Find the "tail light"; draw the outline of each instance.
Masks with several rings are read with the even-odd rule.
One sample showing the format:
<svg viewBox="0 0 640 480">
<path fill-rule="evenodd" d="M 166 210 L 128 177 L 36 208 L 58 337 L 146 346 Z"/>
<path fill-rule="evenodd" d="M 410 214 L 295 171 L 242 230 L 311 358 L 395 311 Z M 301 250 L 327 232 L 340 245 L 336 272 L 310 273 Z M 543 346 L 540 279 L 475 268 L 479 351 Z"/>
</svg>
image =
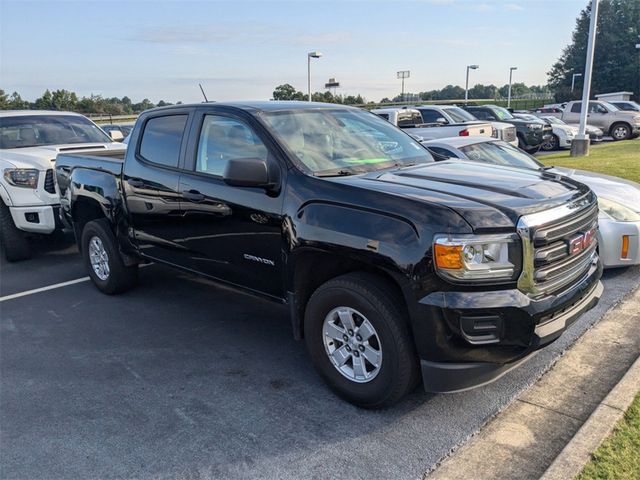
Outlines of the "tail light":
<svg viewBox="0 0 640 480">
<path fill-rule="evenodd" d="M 468 129 L 464 129 L 459 132 L 459 136 L 469 136 L 470 134 Z"/>
</svg>

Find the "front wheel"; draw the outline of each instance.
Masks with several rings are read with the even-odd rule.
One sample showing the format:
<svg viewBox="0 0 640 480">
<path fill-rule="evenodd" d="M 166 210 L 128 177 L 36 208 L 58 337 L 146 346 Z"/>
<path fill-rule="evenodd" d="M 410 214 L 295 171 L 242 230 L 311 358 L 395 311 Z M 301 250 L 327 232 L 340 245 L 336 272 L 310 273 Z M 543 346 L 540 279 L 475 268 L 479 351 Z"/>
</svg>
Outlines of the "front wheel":
<svg viewBox="0 0 640 480">
<path fill-rule="evenodd" d="M 137 280 L 138 265 L 125 266 L 117 246 L 116 239 L 106 219 L 91 221 L 85 225 L 82 236 L 82 253 L 91 279 L 99 290 L 110 295 L 124 292 L 134 286 Z"/>
<path fill-rule="evenodd" d="M 545 151 L 552 151 L 558 149 L 559 145 L 559 138 L 554 134 L 548 139 L 543 141 L 540 148 Z"/>
<path fill-rule="evenodd" d="M 610 132 L 613 139 L 617 141 L 620 140 L 626 140 L 631 138 L 631 128 L 627 125 L 622 123 L 618 123 L 613 125 Z"/>
<path fill-rule="evenodd" d="M 392 288 L 383 280 L 368 273 L 351 273 L 328 281 L 316 290 L 307 304 L 304 327 L 306 345 L 316 369 L 335 393 L 355 405 L 366 408 L 382 408 L 394 404 L 415 387 L 418 379 L 418 361 L 405 314 L 397 307 L 402 300 L 391 294 Z"/>
<path fill-rule="evenodd" d="M 9 208 L 0 200 L 0 241 L 6 260 L 10 262 L 14 262 L 24 260 L 31 257 L 31 248 L 24 232 L 16 227 Z"/>
</svg>

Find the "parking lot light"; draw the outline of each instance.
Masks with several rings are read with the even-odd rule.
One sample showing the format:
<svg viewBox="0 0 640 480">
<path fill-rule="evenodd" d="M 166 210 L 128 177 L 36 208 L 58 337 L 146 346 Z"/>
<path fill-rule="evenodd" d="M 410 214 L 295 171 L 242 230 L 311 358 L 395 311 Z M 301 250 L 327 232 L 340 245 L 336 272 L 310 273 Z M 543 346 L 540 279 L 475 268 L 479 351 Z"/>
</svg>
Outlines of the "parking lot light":
<svg viewBox="0 0 640 480">
<path fill-rule="evenodd" d="M 518 67 L 510 67 L 509 83 L 508 92 L 508 101 L 507 108 L 510 108 L 511 99 L 512 85 L 512 75 L 514 70 L 517 70 Z"/>
<path fill-rule="evenodd" d="M 469 75 L 469 70 L 472 69 L 474 70 L 479 68 L 479 65 L 475 64 L 477 65 L 468 65 L 466 68 L 466 77 L 465 96 L 465 105 L 467 105 L 468 99 L 468 95 Z"/>
<path fill-rule="evenodd" d="M 317 51 L 312 51 L 314 52 L 309 52 L 307 56 L 308 58 L 308 101 L 310 102 L 312 101 L 311 90 L 310 70 L 311 58 L 318 58 L 322 57 L 322 53 Z"/>
<path fill-rule="evenodd" d="M 572 93 L 574 89 L 575 81 L 576 77 L 578 77 L 582 76 L 582 73 L 574 73 L 572 76 L 571 91 Z"/>
</svg>

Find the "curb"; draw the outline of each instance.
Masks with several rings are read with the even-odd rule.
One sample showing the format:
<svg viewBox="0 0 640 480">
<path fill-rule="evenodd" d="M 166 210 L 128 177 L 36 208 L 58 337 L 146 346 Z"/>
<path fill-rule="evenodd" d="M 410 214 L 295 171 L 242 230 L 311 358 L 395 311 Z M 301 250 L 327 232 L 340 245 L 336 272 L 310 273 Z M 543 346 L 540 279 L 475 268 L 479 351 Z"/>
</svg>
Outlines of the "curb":
<svg viewBox="0 0 640 480">
<path fill-rule="evenodd" d="M 579 474 L 591 458 L 592 454 L 612 432 L 616 424 L 622 417 L 633 401 L 638 392 L 640 384 L 640 356 L 629 370 L 602 401 L 541 477 L 540 480 L 570 480 Z"/>
</svg>

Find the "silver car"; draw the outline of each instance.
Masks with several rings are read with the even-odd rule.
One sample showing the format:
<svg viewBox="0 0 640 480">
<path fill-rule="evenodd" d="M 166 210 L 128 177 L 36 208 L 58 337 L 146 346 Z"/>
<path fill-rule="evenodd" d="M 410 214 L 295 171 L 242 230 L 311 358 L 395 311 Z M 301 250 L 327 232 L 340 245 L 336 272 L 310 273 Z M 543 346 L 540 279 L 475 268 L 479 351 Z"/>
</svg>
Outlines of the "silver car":
<svg viewBox="0 0 640 480">
<path fill-rule="evenodd" d="M 630 266 L 640 264 L 640 184 L 616 177 L 586 171 L 556 167 L 546 167 L 529 154 L 502 141 L 484 137 L 453 137 L 422 142 L 438 160 L 457 159 L 487 163 L 504 166 L 542 170 L 548 173 L 562 175 L 587 185 L 597 194 L 600 212 L 598 240 L 599 244 L 599 254 L 605 268 Z"/>
</svg>

